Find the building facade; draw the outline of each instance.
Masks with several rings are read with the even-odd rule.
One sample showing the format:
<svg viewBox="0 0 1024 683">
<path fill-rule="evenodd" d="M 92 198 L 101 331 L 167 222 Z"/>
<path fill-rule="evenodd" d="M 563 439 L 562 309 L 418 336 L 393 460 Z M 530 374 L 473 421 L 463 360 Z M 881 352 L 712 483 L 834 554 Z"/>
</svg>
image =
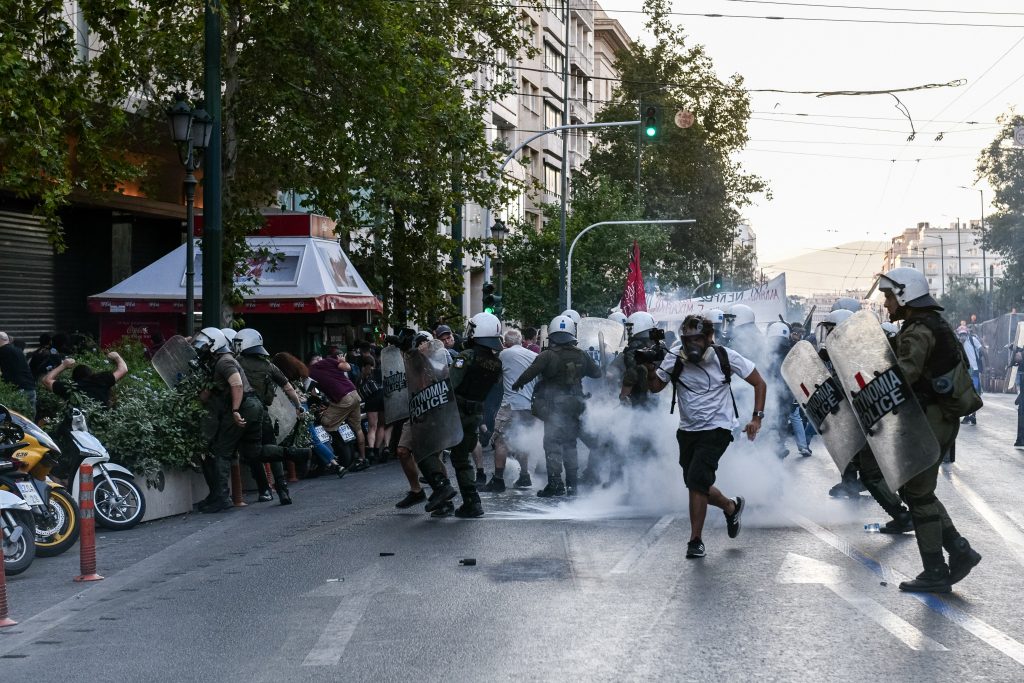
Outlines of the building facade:
<svg viewBox="0 0 1024 683">
<path fill-rule="evenodd" d="M 933 293 L 942 296 L 957 279 L 968 278 L 986 291 L 990 291 L 995 281 L 1003 276 L 1003 263 L 1001 255 L 984 250 L 981 245 L 982 237 L 980 220 L 971 220 L 966 222 L 954 222 L 945 227 L 932 225 L 928 222 L 922 222 L 891 239 L 891 246 L 886 250 L 882 266 L 882 272 L 897 267 L 911 267 L 922 271 L 926 276 Z"/>
</svg>

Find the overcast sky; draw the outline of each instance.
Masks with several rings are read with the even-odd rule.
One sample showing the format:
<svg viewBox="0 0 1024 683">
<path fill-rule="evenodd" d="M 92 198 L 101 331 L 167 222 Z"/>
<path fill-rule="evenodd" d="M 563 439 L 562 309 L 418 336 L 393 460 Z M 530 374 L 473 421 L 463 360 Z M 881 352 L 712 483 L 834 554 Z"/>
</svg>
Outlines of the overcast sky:
<svg viewBox="0 0 1024 683">
<path fill-rule="evenodd" d="M 1024 101 L 1024 2 L 1013 0 L 837 0 L 769 3 L 758 0 L 675 0 L 674 12 L 783 17 L 787 20 L 690 16 L 674 16 L 694 42 L 704 44 L 720 75 L 742 74 L 748 88 L 821 91 L 895 89 L 964 79 L 962 87 L 922 90 L 897 94 L 913 119 L 916 140 L 907 142 L 912 126 L 889 95 L 820 98 L 810 95 L 753 92 L 749 147 L 739 157 L 745 168 L 766 178 L 772 188 L 774 200 L 760 199 L 746 212 L 758 237 L 759 259 L 765 267 L 777 260 L 852 241 L 889 239 L 922 220 L 940 224 L 980 217 L 979 192 L 957 188 L 975 185 L 977 153 L 997 135 L 996 117 Z M 602 0 L 607 13 L 621 21 L 633 37 L 644 35 L 640 0 Z M 897 8 L 902 11 L 836 8 L 837 4 Z M 875 259 L 862 258 L 865 277 L 879 267 Z M 923 23 L 994 24 L 1002 27 L 936 26 Z M 860 23 L 836 20 L 879 20 L 910 23 Z M 796 21 L 800 18 L 824 18 L 832 21 Z M 987 208 L 990 190 L 982 183 Z"/>
</svg>

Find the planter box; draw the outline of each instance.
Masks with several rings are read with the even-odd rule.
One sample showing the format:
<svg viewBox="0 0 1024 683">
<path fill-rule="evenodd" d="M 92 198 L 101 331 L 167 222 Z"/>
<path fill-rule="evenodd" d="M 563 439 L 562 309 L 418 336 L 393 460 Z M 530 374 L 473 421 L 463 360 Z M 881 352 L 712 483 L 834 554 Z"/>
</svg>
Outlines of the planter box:
<svg viewBox="0 0 1024 683">
<path fill-rule="evenodd" d="M 152 484 L 141 477 L 135 481 L 143 486 L 146 499 L 146 512 L 143 522 L 165 517 L 192 512 L 193 500 L 200 500 L 206 496 L 206 486 L 201 476 L 196 473 L 189 471 L 163 470 L 158 476 L 157 485 Z M 198 480 L 198 487 L 202 492 L 197 499 L 195 496 L 196 480 Z"/>
</svg>

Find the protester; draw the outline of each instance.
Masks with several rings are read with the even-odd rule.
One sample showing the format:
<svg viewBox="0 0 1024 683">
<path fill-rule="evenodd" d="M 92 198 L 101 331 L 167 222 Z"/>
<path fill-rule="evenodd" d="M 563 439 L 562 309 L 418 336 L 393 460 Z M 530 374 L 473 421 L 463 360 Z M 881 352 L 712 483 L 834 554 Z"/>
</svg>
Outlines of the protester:
<svg viewBox="0 0 1024 683">
<path fill-rule="evenodd" d="M 17 349 L 6 332 L 0 331 L 0 377 L 6 382 L 17 388 L 30 404 L 30 416 L 34 417 L 36 409 L 36 382 L 24 353 Z"/>
<path fill-rule="evenodd" d="M 494 431 L 491 441 L 494 448 L 494 472 L 491 479 L 482 490 L 486 492 L 505 492 L 504 472 L 510 448 L 510 434 L 526 432 L 535 421 L 531 413 L 531 406 L 534 381 L 516 391 L 511 387 L 536 358 L 538 354 L 523 346 L 523 334 L 517 329 L 508 329 L 504 336 L 504 348 L 498 355 L 502 365 L 503 387 L 502 401 L 494 423 Z M 514 455 L 520 466 L 520 474 L 514 485 L 517 488 L 532 488 L 532 483 L 528 467 L 528 453 L 515 450 Z"/>
<path fill-rule="evenodd" d="M 537 329 L 533 327 L 527 327 L 523 332 L 523 338 L 522 345 L 529 350 L 538 355 L 542 350 L 536 342 L 538 334 Z"/>
<path fill-rule="evenodd" d="M 69 357 L 65 358 L 62 363 L 45 375 L 42 381 L 43 385 L 65 400 L 69 400 L 75 392 L 83 394 L 107 408 L 112 406 L 112 389 L 128 372 L 127 364 L 118 353 L 112 351 L 107 354 L 107 358 L 114 362 L 116 366 L 113 371 L 95 371 L 87 365 L 83 364 L 78 365 L 74 359 Z M 64 371 L 73 368 L 71 382 L 57 379 Z"/>
<path fill-rule="evenodd" d="M 981 377 L 984 370 L 984 346 L 981 341 L 965 324 L 957 329 L 958 339 L 964 350 L 973 384 L 976 391 L 981 392 Z M 977 425 L 976 412 L 963 418 L 960 424 L 968 424 Z"/>
<path fill-rule="evenodd" d="M 331 435 L 335 448 L 336 454 L 345 447 L 342 437 L 338 434 L 338 429 L 342 423 L 347 423 L 355 433 L 357 439 L 358 459 L 348 469 L 353 472 L 365 470 L 369 465 L 366 459 L 366 440 L 361 427 L 361 399 L 358 391 L 348 375 L 352 367 L 342 356 L 338 347 L 330 347 L 326 357 L 309 366 L 309 374 L 331 402 L 322 417 L 323 426 Z M 345 457 L 338 457 L 339 462 L 346 464 Z"/>
</svg>

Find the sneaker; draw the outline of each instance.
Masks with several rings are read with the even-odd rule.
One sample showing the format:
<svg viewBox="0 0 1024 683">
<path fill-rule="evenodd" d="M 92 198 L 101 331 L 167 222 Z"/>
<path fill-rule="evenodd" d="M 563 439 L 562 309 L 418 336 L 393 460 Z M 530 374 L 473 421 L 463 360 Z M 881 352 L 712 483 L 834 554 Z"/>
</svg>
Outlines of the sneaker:
<svg viewBox="0 0 1024 683">
<path fill-rule="evenodd" d="M 564 496 L 566 493 L 566 488 L 564 484 L 560 482 L 553 483 L 549 482 L 544 488 L 537 492 L 537 496 L 544 498 L 559 496 Z"/>
<path fill-rule="evenodd" d="M 260 492 L 257 498 L 257 502 L 268 502 L 273 500 L 273 495 L 270 489 L 267 489 L 261 492 Z"/>
<path fill-rule="evenodd" d="M 449 501 L 443 504 L 439 507 L 431 512 L 431 517 L 442 518 L 452 516 L 455 510 L 454 504 Z"/>
<path fill-rule="evenodd" d="M 951 587 L 949 570 L 944 566 L 937 569 L 925 570 L 914 579 L 899 583 L 899 589 L 905 592 L 928 593 L 951 593 Z"/>
<path fill-rule="evenodd" d="M 442 507 L 459 493 L 446 479 L 444 483 L 434 488 L 433 492 L 429 497 L 425 509 L 428 512 L 432 512 Z"/>
<path fill-rule="evenodd" d="M 358 472 L 363 471 L 369 468 L 370 466 L 366 459 L 362 459 L 355 462 L 349 469 L 349 471 L 354 472 Z"/>
<path fill-rule="evenodd" d="M 686 557 L 688 559 L 702 558 L 705 557 L 705 546 L 700 538 L 688 542 L 687 546 Z"/>
<path fill-rule="evenodd" d="M 1024 449 L 1024 443 L 1022 443 L 1018 442 L 1014 444 L 1014 448 L 1019 449 Z"/>
<path fill-rule="evenodd" d="M 812 455 L 812 451 L 809 448 L 805 447 L 799 447 L 798 450 L 799 454 L 804 457 L 809 457 Z"/>
<path fill-rule="evenodd" d="M 519 477 L 514 484 L 514 487 L 518 489 L 527 489 L 532 488 L 532 480 L 528 472 L 523 472 Z"/>
<path fill-rule="evenodd" d="M 478 518 L 484 516 L 484 510 L 480 502 L 476 501 L 466 502 L 454 510 L 454 516 L 460 518 L 466 519 L 471 518 Z"/>
<path fill-rule="evenodd" d="M 406 496 L 400 501 L 394 507 L 401 509 L 406 509 L 418 504 L 426 501 L 427 499 L 426 493 L 422 490 L 414 492 L 412 491 L 407 492 Z"/>
<path fill-rule="evenodd" d="M 914 531 L 911 513 L 908 511 L 903 511 L 878 529 L 880 533 L 889 534 L 901 534 Z"/>
<path fill-rule="evenodd" d="M 737 496 L 734 500 L 736 506 L 733 514 L 725 514 L 728 535 L 731 539 L 737 537 L 740 531 L 742 514 L 745 507 L 745 501 L 743 497 Z"/>
<path fill-rule="evenodd" d="M 961 537 L 955 542 L 956 548 L 956 552 L 950 553 L 949 560 L 949 583 L 952 585 L 964 579 L 977 564 L 981 562 L 982 556 L 970 546 L 969 542 L 965 538 Z"/>
<path fill-rule="evenodd" d="M 970 424 L 971 422 L 971 417 L 969 416 L 965 416 L 961 421 L 962 426 L 963 425 Z"/>
<path fill-rule="evenodd" d="M 506 492 L 506 485 L 504 479 L 493 476 L 489 482 L 479 490 L 484 492 L 497 493 Z"/>
<path fill-rule="evenodd" d="M 829 489 L 828 496 L 835 498 L 847 498 L 856 499 L 860 497 L 861 486 L 858 482 L 848 483 L 842 481 Z"/>
</svg>

